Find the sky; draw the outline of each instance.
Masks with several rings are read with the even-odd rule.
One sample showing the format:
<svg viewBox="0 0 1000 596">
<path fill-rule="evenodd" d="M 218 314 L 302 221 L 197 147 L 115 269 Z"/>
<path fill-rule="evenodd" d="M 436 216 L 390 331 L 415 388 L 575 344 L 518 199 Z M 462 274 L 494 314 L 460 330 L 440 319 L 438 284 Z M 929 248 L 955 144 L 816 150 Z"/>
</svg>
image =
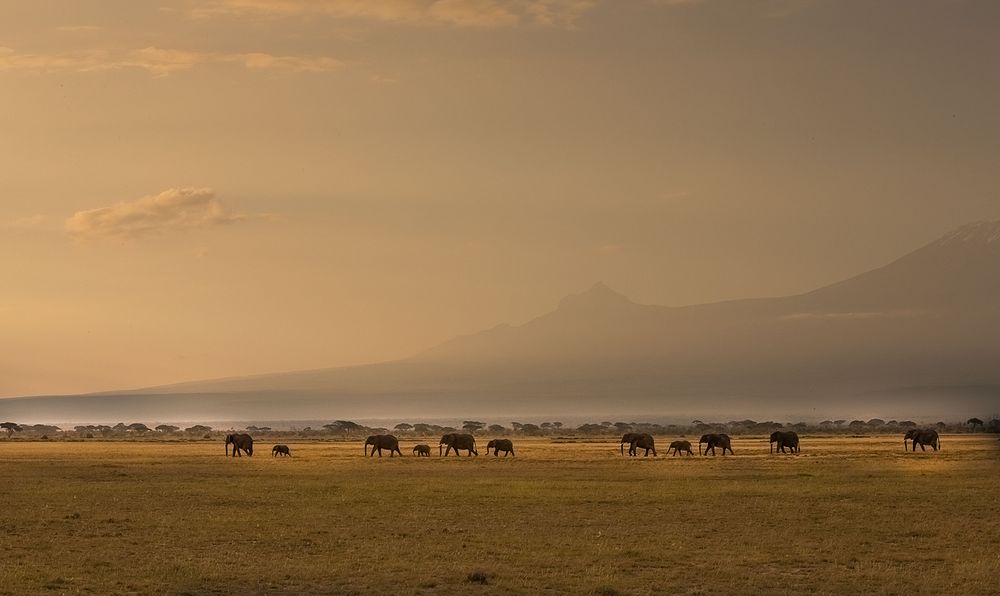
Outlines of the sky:
<svg viewBox="0 0 1000 596">
<path fill-rule="evenodd" d="M 1000 4 L 986 0 L 36 0 L 0 0 L 0 396 L 89 392 L 210 378 L 364 363 L 406 357 L 455 336 L 506 323 L 518 324 L 552 308 L 560 298 L 602 281 L 638 302 L 677 305 L 802 292 L 877 267 L 969 221 L 1000 219 L 1000 35 Z"/>
</svg>

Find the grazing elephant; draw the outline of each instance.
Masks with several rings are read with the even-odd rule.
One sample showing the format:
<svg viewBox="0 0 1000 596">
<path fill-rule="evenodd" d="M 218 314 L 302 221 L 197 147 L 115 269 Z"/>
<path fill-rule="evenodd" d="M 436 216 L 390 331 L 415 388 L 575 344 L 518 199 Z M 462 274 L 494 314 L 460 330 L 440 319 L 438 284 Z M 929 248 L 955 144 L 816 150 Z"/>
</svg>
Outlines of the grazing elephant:
<svg viewBox="0 0 1000 596">
<path fill-rule="evenodd" d="M 673 441 L 668 448 L 668 452 L 673 451 L 673 456 L 675 456 L 682 452 L 686 452 L 688 456 L 689 455 L 693 455 L 692 447 L 690 442 L 685 440 L 681 440 L 677 441 Z"/>
<path fill-rule="evenodd" d="M 498 453 L 501 449 L 505 451 L 505 457 L 508 455 L 515 455 L 512 441 L 508 439 L 495 439 L 488 442 L 486 451 L 488 456 L 491 448 L 493 450 L 496 457 Z"/>
<path fill-rule="evenodd" d="M 655 442 L 653 438 L 650 434 L 642 433 L 635 433 L 630 441 L 629 456 L 637 456 L 637 448 L 642 448 L 645 450 L 644 457 L 648 455 L 651 450 L 653 454 L 656 458 Z"/>
<path fill-rule="evenodd" d="M 468 451 L 468 456 L 478 455 L 475 438 L 470 434 L 449 433 L 442 436 L 439 445 L 439 457 L 441 453 L 442 446 L 447 446 L 443 456 L 448 456 L 451 450 L 454 450 L 457 456 L 460 449 Z"/>
<path fill-rule="evenodd" d="M 632 442 L 635 437 L 640 436 L 640 433 L 634 433 L 631 432 L 623 434 L 621 439 L 620 446 L 620 451 L 621 455 L 625 455 L 624 445 L 629 443 L 630 447 L 630 455 L 634 455 L 631 451 L 631 446 Z"/>
<path fill-rule="evenodd" d="M 226 447 L 226 455 L 229 456 L 229 445 L 233 444 L 233 450 L 232 457 L 238 456 L 242 457 L 241 451 L 245 452 L 248 456 L 253 456 L 253 439 L 249 434 L 241 433 L 227 434 L 225 439 Z"/>
<path fill-rule="evenodd" d="M 904 440 L 904 452 L 906 449 L 908 440 L 912 441 L 912 450 L 915 451 L 918 443 L 922 451 L 925 451 L 925 445 L 929 445 L 936 451 L 940 449 L 940 440 L 937 431 L 932 429 L 910 429 L 905 433 Z"/>
<path fill-rule="evenodd" d="M 431 448 L 425 444 L 419 444 L 414 447 L 412 451 L 414 453 L 419 457 L 429 457 L 431 452 Z"/>
<path fill-rule="evenodd" d="M 291 456 L 288 446 L 284 445 L 274 445 L 272 449 L 272 457 L 279 455 L 286 456 Z"/>
<path fill-rule="evenodd" d="M 734 455 L 731 445 L 731 438 L 726 434 L 704 434 L 699 441 L 699 454 L 702 454 L 702 443 L 706 444 L 703 456 L 707 455 L 710 449 L 714 457 L 715 455 L 715 447 L 722 447 L 722 453 L 724 456 L 727 450 Z"/>
<path fill-rule="evenodd" d="M 785 448 L 787 447 L 792 454 L 800 452 L 799 443 L 799 438 L 796 432 L 792 431 L 775 431 L 770 434 L 769 446 L 770 452 L 773 453 L 776 445 L 777 450 L 782 453 L 786 453 Z"/>
<path fill-rule="evenodd" d="M 366 438 L 365 447 L 365 455 L 370 457 L 374 455 L 377 449 L 380 458 L 382 455 L 382 450 L 387 449 L 390 453 L 390 457 L 394 457 L 394 453 L 398 453 L 402 456 L 398 443 L 398 439 L 392 435 L 373 435 Z M 368 452 L 368 445 L 372 445 L 372 449 L 370 455 Z"/>
</svg>

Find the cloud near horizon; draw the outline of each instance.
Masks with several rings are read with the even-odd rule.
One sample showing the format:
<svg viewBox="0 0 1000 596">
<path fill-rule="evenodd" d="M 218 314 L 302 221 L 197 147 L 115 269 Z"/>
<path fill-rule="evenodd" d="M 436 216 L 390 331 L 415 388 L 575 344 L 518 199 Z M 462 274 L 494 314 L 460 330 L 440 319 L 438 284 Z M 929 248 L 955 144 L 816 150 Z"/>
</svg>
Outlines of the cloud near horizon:
<svg viewBox="0 0 1000 596">
<path fill-rule="evenodd" d="M 342 67 L 342 63 L 334 58 L 323 56 L 305 56 L 277 55 L 261 52 L 239 53 L 221 53 L 199 52 L 151 47 L 125 51 L 96 50 L 54 53 L 20 53 L 11 48 L 0 46 L 0 70 L 18 70 L 52 72 L 99 72 L 132 68 L 144 70 L 155 76 L 162 77 L 205 64 L 237 64 L 249 69 L 278 69 L 296 72 L 332 72 Z"/>
<path fill-rule="evenodd" d="M 166 190 L 156 195 L 144 197 L 133 201 L 123 201 L 111 206 L 77 212 L 65 221 L 65 231 L 78 238 L 102 238 L 135 239 L 152 234 L 225 225 L 262 217 L 263 216 L 228 212 L 211 188 L 182 188 Z"/>
<path fill-rule="evenodd" d="M 196 3 L 187 10 L 190 15 L 197 18 L 208 18 L 220 16 L 243 16 L 288 17 L 309 15 L 339 18 L 356 18 L 388 22 L 438 24 L 466 27 L 497 28 L 529 24 L 545 26 L 572 26 L 574 22 L 596 4 L 596 0 L 386 0 L 377 2 L 370 0 L 214 0 L 207 3 Z"/>
</svg>

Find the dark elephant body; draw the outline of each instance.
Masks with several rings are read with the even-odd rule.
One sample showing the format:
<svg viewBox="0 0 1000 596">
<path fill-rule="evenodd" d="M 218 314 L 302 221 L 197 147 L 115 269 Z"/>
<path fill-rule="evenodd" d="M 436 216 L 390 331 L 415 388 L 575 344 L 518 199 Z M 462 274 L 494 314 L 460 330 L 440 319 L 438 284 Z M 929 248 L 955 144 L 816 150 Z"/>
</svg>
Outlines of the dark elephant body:
<svg viewBox="0 0 1000 596">
<path fill-rule="evenodd" d="M 290 451 L 287 445 L 274 445 L 272 449 L 272 457 L 279 455 L 284 456 L 291 456 Z"/>
<path fill-rule="evenodd" d="M 512 441 L 508 439 L 495 439 L 488 442 L 487 449 L 487 456 L 492 448 L 496 457 L 499 451 L 501 450 L 505 451 L 505 457 L 508 455 L 515 455 Z"/>
<path fill-rule="evenodd" d="M 699 453 L 702 454 L 702 449 L 701 444 L 705 444 L 704 456 L 711 450 L 713 456 L 716 456 L 715 447 L 721 447 L 723 456 L 727 450 L 732 454 L 734 453 L 731 447 L 731 438 L 726 434 L 704 434 L 699 441 Z"/>
<path fill-rule="evenodd" d="M 771 433 L 769 443 L 769 448 L 772 453 L 775 448 L 782 453 L 786 453 L 785 449 L 788 448 L 791 453 L 799 453 L 799 438 L 796 432 L 792 431 L 776 431 Z"/>
<path fill-rule="evenodd" d="M 631 432 L 623 434 L 621 439 L 620 446 L 620 451 L 621 455 L 625 455 L 624 445 L 630 445 L 630 455 L 634 455 L 631 452 L 631 445 L 634 438 L 640 435 L 640 433 L 634 433 Z"/>
<path fill-rule="evenodd" d="M 449 433 L 442 436 L 439 445 L 439 455 L 441 455 L 441 446 L 447 446 L 443 456 L 448 456 L 452 449 L 458 455 L 459 450 L 464 450 L 468 451 L 468 456 L 474 455 L 478 456 L 478 452 L 476 449 L 476 442 L 474 436 L 470 434 Z"/>
<path fill-rule="evenodd" d="M 392 435 L 372 435 L 367 438 L 365 444 L 365 454 L 370 457 L 374 455 L 377 449 L 380 458 L 382 455 L 382 450 L 387 449 L 390 453 L 390 457 L 394 457 L 394 453 L 398 453 L 402 456 L 398 443 L 398 439 Z M 368 445 L 372 445 L 372 449 L 370 455 L 368 452 Z"/>
<path fill-rule="evenodd" d="M 912 442 L 912 449 L 914 452 L 919 444 L 922 451 L 926 451 L 925 445 L 932 446 L 935 452 L 940 449 L 940 439 L 936 430 L 930 429 L 911 429 L 906 432 L 904 438 L 904 450 L 906 450 L 908 440 Z"/>
<path fill-rule="evenodd" d="M 654 439 L 651 434 L 643 433 L 634 433 L 630 442 L 629 455 L 632 456 L 637 456 L 637 449 L 641 448 L 645 450 L 644 457 L 649 455 L 652 450 L 654 457 L 657 456 Z"/>
<path fill-rule="evenodd" d="M 425 444 L 419 444 L 413 448 L 412 452 L 417 454 L 418 457 L 429 457 L 431 452 L 431 448 Z"/>
<path fill-rule="evenodd" d="M 253 439 L 249 434 L 241 433 L 233 433 L 226 436 L 225 442 L 226 444 L 226 455 L 229 456 L 229 445 L 233 445 L 233 450 L 232 457 L 238 456 L 242 457 L 241 451 L 245 453 L 249 456 L 253 456 Z"/>
<path fill-rule="evenodd" d="M 682 452 L 686 452 L 687 455 L 693 455 L 692 446 L 690 442 L 685 440 L 680 440 L 671 442 L 668 451 L 672 451 L 674 456 L 678 455 Z"/>
</svg>

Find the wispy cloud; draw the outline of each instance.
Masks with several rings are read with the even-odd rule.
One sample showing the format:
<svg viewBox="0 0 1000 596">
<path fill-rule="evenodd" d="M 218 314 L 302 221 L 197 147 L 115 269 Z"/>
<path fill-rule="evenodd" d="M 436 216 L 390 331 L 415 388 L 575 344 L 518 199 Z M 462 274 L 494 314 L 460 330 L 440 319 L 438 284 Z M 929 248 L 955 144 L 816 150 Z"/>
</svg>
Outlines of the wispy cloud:
<svg viewBox="0 0 1000 596">
<path fill-rule="evenodd" d="M 166 190 L 156 195 L 129 201 L 124 201 L 110 206 L 77 212 L 65 221 L 65 230 L 77 238 L 107 238 L 130 239 L 171 231 L 211 227 L 236 223 L 266 216 L 234 213 L 227 210 L 211 188 L 182 188 Z"/>
<path fill-rule="evenodd" d="M 206 18 L 222 16 L 259 16 L 268 17 L 323 16 L 338 18 L 353 18 L 402 23 L 444 24 L 456 26 L 494 28 L 530 24 L 546 26 L 570 26 L 595 4 L 594 0 L 333 0 L 213 0 L 191 4 L 188 11 L 193 17 Z"/>
<path fill-rule="evenodd" d="M 10 48 L 0 46 L 0 70 L 20 70 L 42 72 L 97 72 L 132 68 L 144 70 L 155 76 L 161 77 L 206 64 L 236 64 L 248 69 L 277 69 L 298 72 L 330 72 L 340 68 L 343 64 L 334 58 L 318 56 L 275 55 L 261 52 L 249 53 L 210 53 L 153 47 L 124 51 L 99 50 L 53 53 L 20 53 Z"/>
</svg>

